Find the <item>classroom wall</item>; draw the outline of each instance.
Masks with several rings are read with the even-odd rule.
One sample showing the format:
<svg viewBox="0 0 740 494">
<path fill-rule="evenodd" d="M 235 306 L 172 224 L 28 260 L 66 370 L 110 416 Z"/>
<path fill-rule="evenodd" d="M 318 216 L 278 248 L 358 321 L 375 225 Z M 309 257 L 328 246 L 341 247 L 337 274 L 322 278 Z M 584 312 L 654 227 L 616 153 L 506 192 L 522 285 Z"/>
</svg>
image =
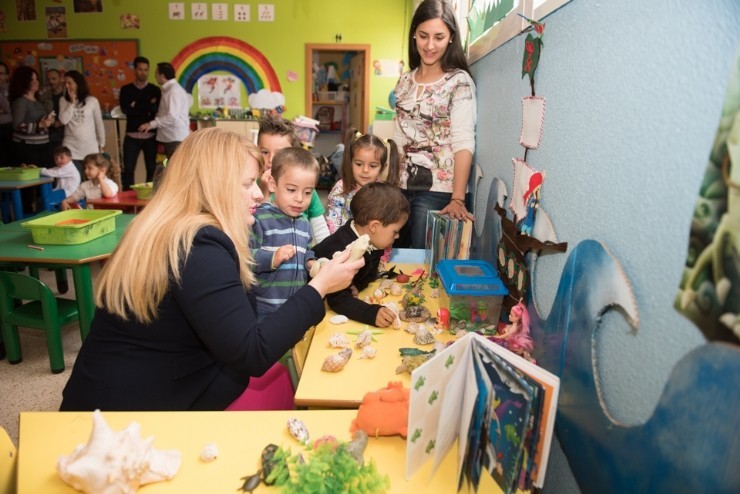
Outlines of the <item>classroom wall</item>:
<svg viewBox="0 0 740 494">
<path fill-rule="evenodd" d="M 718 122 L 740 33 L 740 4 L 735 0 L 713 0 L 706 2 L 673 0 L 602 2 L 574 0 L 545 19 L 544 46 L 536 76 L 536 95 L 546 97 L 546 112 L 541 147 L 528 153 L 528 162 L 546 173 L 540 205 L 549 215 L 560 240 L 569 242 L 569 252 L 584 239 L 601 240 L 621 263 L 633 287 L 640 314 L 640 327 L 634 334 L 619 313 L 607 312 L 594 343 L 605 403 L 612 417 L 628 425 L 642 423 L 651 415 L 673 365 L 690 350 L 706 342 L 698 329 L 672 308 L 686 257 L 690 222 Z M 521 98 L 530 94 L 529 79 L 520 77 L 525 37 L 520 35 L 471 66 L 477 86 L 478 115 L 476 162 L 485 170 L 476 202 L 476 213 L 483 212 L 493 176 L 503 180 L 511 192 L 513 177 L 512 157 L 523 157 L 523 148 L 518 144 L 521 121 Z M 567 254 L 544 256 L 538 260 L 534 292 L 544 318 L 549 314 Z M 545 492 L 562 493 L 578 491 L 563 453 L 556 445 L 548 470 Z"/>
<path fill-rule="evenodd" d="M 5 40 L 47 39 L 45 7 L 66 7 L 68 39 L 88 39 L 139 38 L 141 54 L 149 58 L 153 65 L 161 61 L 170 61 L 183 48 L 200 38 L 212 36 L 227 36 L 237 38 L 252 45 L 267 58 L 277 74 L 286 100 L 286 117 L 291 118 L 305 112 L 305 43 L 335 43 L 335 35 L 340 33 L 344 44 L 371 44 L 371 60 L 380 59 L 399 60 L 405 58 L 405 41 L 407 5 L 406 0 L 375 0 L 370 3 L 360 0 L 271 0 L 267 2 L 248 0 L 220 0 L 229 6 L 229 21 L 199 21 L 190 19 L 190 2 L 185 2 L 186 12 L 185 21 L 170 21 L 168 17 L 168 2 L 143 0 L 102 0 L 103 13 L 74 13 L 72 0 L 35 0 L 37 20 L 22 22 L 16 21 L 15 0 L 0 0 L 0 9 L 5 12 L 4 32 L 0 28 L 0 43 Z M 370 110 L 372 115 L 376 106 L 388 106 L 388 95 L 395 86 L 398 77 L 382 77 L 370 73 Z M 275 7 L 275 22 L 257 22 L 257 3 L 272 3 Z M 235 3 L 251 5 L 251 22 L 234 22 L 233 7 Z M 140 19 L 140 29 L 121 29 L 120 16 L 125 14 L 137 14 Z M 297 73 L 299 78 L 292 82 L 287 79 L 288 70 Z M 149 77 L 154 83 L 154 70 Z"/>
</svg>

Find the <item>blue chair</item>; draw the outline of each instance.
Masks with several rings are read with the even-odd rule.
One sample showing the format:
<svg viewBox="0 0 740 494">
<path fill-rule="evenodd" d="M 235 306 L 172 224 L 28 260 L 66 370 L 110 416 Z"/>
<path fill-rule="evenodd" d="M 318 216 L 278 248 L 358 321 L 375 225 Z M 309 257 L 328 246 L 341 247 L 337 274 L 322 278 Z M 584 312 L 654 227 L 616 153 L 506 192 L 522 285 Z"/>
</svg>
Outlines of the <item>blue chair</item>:
<svg viewBox="0 0 740 494">
<path fill-rule="evenodd" d="M 12 365 L 22 362 L 22 355 L 17 326 L 21 326 L 44 330 L 46 337 L 51 369 L 53 373 L 63 372 L 65 367 L 61 336 L 61 327 L 79 320 L 77 301 L 56 297 L 48 286 L 34 277 L 24 274 L 0 271 L 0 322 L 8 360 Z"/>
</svg>

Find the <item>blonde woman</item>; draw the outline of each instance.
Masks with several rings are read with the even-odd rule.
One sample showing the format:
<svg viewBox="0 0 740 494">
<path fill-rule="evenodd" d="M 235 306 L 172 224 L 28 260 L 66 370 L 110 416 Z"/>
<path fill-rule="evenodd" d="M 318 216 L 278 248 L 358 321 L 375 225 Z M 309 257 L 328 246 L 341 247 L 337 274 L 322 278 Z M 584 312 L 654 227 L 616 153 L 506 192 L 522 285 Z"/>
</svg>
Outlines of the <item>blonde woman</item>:
<svg viewBox="0 0 740 494">
<path fill-rule="evenodd" d="M 244 136 L 212 127 L 189 135 L 173 155 L 157 191 L 145 209 L 133 220 L 100 275 L 95 297 L 97 308 L 89 335 L 83 344 L 63 394 L 62 410 L 223 410 L 246 389 L 250 376 L 261 375 L 304 335 L 305 331 L 322 320 L 325 313 L 323 296 L 347 287 L 364 261 L 348 261 L 347 253 L 329 262 L 310 283 L 297 291 L 286 303 L 257 323 L 248 245 L 254 210 L 263 198 L 257 182 L 262 166 L 261 154 Z"/>
</svg>

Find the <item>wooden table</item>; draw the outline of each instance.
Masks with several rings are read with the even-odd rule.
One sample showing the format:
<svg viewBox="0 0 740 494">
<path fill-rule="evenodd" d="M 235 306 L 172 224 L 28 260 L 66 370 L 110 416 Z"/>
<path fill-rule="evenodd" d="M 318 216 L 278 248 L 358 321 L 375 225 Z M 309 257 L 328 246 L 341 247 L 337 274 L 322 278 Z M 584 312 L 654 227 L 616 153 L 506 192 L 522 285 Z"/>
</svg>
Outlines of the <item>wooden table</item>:
<svg viewBox="0 0 740 494">
<path fill-rule="evenodd" d="M 116 217 L 116 228 L 114 232 L 85 243 L 74 245 L 43 245 L 43 251 L 28 247 L 33 244 L 31 231 L 20 226 L 21 221 L 14 222 L 3 226 L 0 230 L 0 261 L 15 262 L 40 265 L 53 268 L 67 268 L 72 270 L 79 313 L 80 330 L 83 337 L 87 335 L 95 309 L 93 298 L 92 281 L 90 263 L 108 258 L 118 244 L 123 233 L 134 216 L 129 214 L 121 214 Z"/>
<path fill-rule="evenodd" d="M 335 373 L 322 371 L 321 367 L 326 357 L 340 351 L 327 345 L 330 335 L 337 332 L 345 333 L 349 330 L 364 330 L 366 325 L 353 321 L 339 325 L 331 324 L 328 319 L 337 314 L 331 310 L 327 310 L 326 318 L 316 327 L 307 355 L 295 396 L 296 406 L 338 408 L 358 408 L 366 392 L 382 388 L 392 381 L 401 381 L 405 387 L 410 387 L 410 373 L 396 374 L 395 369 L 402 363 L 398 349 L 402 347 L 413 347 L 431 351 L 432 345 L 421 347 L 413 343 L 413 335 L 402 329 L 384 328 L 383 333 L 375 336 L 378 341 L 371 344 L 377 349 L 377 356 L 373 359 L 359 359 L 361 350 L 353 348 L 353 354 L 347 365 L 340 371 Z M 397 266 L 396 271 L 401 270 L 407 275 L 423 269 L 423 264 L 396 264 L 391 261 L 388 266 Z M 427 306 L 434 317 L 438 307 L 438 299 L 430 297 L 431 290 L 426 281 L 424 290 Z M 359 295 L 361 299 L 379 286 L 379 280 L 374 282 Z M 455 338 L 446 331 L 436 337 L 438 341 L 449 342 Z M 383 301 L 396 301 L 400 304 L 401 296 L 388 295 Z M 347 334 L 350 341 L 354 342 L 356 336 Z M 380 329 L 371 326 L 367 329 L 375 330 Z M 412 281 L 416 280 L 417 276 L 412 276 Z"/>
<path fill-rule="evenodd" d="M 120 191 L 114 196 L 109 198 L 91 199 L 86 200 L 86 205 L 92 205 L 96 209 L 104 209 L 108 210 L 113 209 L 118 209 L 126 212 L 137 213 L 150 201 L 137 198 L 136 191 L 132 190 Z"/>
<path fill-rule="evenodd" d="M 13 220 L 20 220 L 28 216 L 23 211 L 23 207 L 21 197 L 21 190 L 26 188 L 39 187 L 40 196 L 44 204 L 52 190 L 52 183 L 54 179 L 50 177 L 41 177 L 37 179 L 27 180 L 0 180 L 0 191 L 10 192 L 13 210 Z"/>
<path fill-rule="evenodd" d="M 148 494 L 206 492 L 236 492 L 243 482 L 240 478 L 256 473 L 259 467 L 259 454 L 268 443 L 290 448 L 294 454 L 304 449 L 287 433 L 287 418 L 296 417 L 304 421 L 312 439 L 331 434 L 343 441 L 350 441 L 349 427 L 356 414 L 354 410 L 323 410 L 319 411 L 228 412 L 104 412 L 103 416 L 114 431 L 121 430 L 134 421 L 140 424 L 142 437 L 154 436 L 153 446 L 162 450 L 175 449 L 180 451 L 182 458 L 180 470 L 172 480 L 150 484 L 141 488 Z M 78 444 L 86 443 L 92 429 L 92 414 L 88 412 L 21 412 L 18 457 L 18 493 L 72 494 L 76 492 L 59 478 L 55 468 L 57 459 L 72 452 Z M 415 492 L 452 494 L 456 492 L 456 447 L 449 452 L 431 479 L 432 459 L 408 481 L 405 477 L 405 439 L 395 436 L 369 439 L 364 458 L 373 458 L 379 472 L 390 477 L 390 493 L 411 493 Z M 219 451 L 219 457 L 209 464 L 198 460 L 202 450 L 207 443 L 215 443 Z M 501 492 L 488 475 L 484 473 L 479 492 Z M 279 492 L 278 488 L 269 488 L 262 483 L 255 492 Z"/>
</svg>

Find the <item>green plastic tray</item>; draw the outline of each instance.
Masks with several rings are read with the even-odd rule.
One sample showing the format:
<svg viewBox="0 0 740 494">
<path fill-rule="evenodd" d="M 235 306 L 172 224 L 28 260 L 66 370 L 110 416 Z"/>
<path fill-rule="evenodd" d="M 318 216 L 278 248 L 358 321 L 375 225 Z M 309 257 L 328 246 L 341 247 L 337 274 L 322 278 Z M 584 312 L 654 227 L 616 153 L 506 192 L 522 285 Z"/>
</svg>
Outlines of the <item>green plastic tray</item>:
<svg viewBox="0 0 740 494">
<path fill-rule="evenodd" d="M 40 169 L 38 168 L 3 167 L 0 167 L 0 180 L 13 181 L 33 180 L 40 178 Z"/>
<path fill-rule="evenodd" d="M 122 214 L 121 210 L 70 210 L 49 215 L 22 223 L 21 226 L 31 230 L 33 242 L 39 244 L 72 245 L 84 243 L 115 231 L 115 216 Z"/>
</svg>

